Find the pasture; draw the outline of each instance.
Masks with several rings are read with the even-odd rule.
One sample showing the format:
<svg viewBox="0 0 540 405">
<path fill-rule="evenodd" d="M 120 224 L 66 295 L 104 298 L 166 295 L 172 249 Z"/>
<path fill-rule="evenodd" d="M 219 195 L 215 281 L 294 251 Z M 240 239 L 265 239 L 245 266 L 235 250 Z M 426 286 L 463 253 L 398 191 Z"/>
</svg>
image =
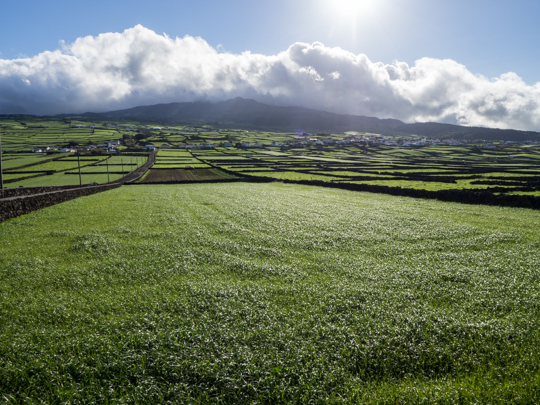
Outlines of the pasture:
<svg viewBox="0 0 540 405">
<path fill-rule="evenodd" d="M 81 145 L 98 143 L 113 139 L 124 139 L 122 151 L 141 152 L 143 145 L 150 143 L 160 147 L 153 170 L 180 170 L 190 166 L 199 169 L 221 169 L 239 177 L 262 177 L 282 180 L 303 181 L 308 180 L 328 182 L 362 184 L 434 191 L 441 190 L 487 190 L 493 193 L 532 194 L 540 192 L 540 147 L 536 144 L 494 144 L 485 149 L 483 143 L 451 145 L 435 144 L 419 147 L 405 147 L 403 143 L 391 146 L 376 142 L 385 141 L 380 135 L 364 133 L 324 134 L 313 135 L 327 143 L 317 145 L 293 134 L 211 128 L 207 126 L 167 127 L 139 122 L 94 122 L 87 120 L 30 117 L 24 120 L 1 120 L 0 125 L 5 152 L 6 187 L 16 187 L 39 183 L 37 176 L 24 173 L 41 171 L 43 184 L 66 183 L 60 176 L 44 176 L 54 170 L 55 174 L 63 170 L 59 161 L 50 161 L 50 155 L 32 156 L 23 152 L 39 146 L 65 146 L 70 142 L 77 142 Z M 352 136 L 365 137 L 362 142 L 339 143 Z M 104 178 L 96 169 L 96 178 L 87 178 L 88 182 L 102 182 Z M 127 159 L 121 163 L 122 171 L 135 168 Z M 272 146 L 274 141 L 287 143 L 287 147 Z M 244 141 L 260 147 L 254 148 L 242 147 Z M 202 147 L 210 143 L 215 144 L 213 148 Z M 104 162 L 96 162 L 99 167 Z"/>
<path fill-rule="evenodd" d="M 5 403 L 397 403 L 401 404 L 510 403 L 530 404 L 540 402 L 539 212 L 522 209 L 464 205 L 281 183 L 262 184 L 232 183 L 228 184 L 148 185 L 129 186 L 59 204 L 0 224 L 0 392 Z"/>
</svg>

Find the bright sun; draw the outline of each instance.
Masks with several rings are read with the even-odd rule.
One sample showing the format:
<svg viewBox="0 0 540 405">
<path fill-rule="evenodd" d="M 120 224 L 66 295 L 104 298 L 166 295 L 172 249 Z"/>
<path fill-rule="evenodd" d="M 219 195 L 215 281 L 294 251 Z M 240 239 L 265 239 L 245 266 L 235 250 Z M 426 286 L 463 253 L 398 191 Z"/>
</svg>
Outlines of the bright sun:
<svg viewBox="0 0 540 405">
<path fill-rule="evenodd" d="M 333 4 L 335 8 L 341 12 L 346 13 L 353 13 L 355 14 L 359 12 L 363 12 L 364 13 L 372 11 L 375 7 L 377 0 L 333 0 Z"/>
</svg>

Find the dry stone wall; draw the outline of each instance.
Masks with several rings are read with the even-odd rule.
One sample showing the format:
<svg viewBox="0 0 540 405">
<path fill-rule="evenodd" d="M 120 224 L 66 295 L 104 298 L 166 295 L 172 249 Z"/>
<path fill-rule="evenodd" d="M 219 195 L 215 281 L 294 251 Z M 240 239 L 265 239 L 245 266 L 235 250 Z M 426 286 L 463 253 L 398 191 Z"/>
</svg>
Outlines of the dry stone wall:
<svg viewBox="0 0 540 405">
<path fill-rule="evenodd" d="M 9 198 L 14 197 L 31 195 L 63 190 L 79 188 L 81 187 L 79 185 L 73 186 L 58 186 L 36 187 L 31 187 L 9 188 L 5 188 L 2 190 L 0 190 L 0 198 Z"/>
<path fill-rule="evenodd" d="M 91 195 L 100 192 L 120 187 L 122 184 L 106 184 L 108 185 L 94 186 L 71 189 L 60 190 L 27 196 L 19 196 L 1 199 L 0 202 L 0 222 L 44 208 L 80 197 Z"/>
</svg>

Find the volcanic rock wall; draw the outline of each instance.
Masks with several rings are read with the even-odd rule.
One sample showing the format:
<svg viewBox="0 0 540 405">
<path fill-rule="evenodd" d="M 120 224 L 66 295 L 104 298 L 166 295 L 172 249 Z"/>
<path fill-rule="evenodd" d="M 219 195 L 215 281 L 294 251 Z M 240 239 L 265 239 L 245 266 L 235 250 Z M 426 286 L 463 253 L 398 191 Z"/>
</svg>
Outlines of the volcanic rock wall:
<svg viewBox="0 0 540 405">
<path fill-rule="evenodd" d="M 116 184 L 107 184 L 105 185 L 66 189 L 38 194 L 23 196 L 18 196 L 0 199 L 0 222 L 22 215 L 27 214 L 33 211 L 80 197 L 89 195 L 119 187 L 122 185 L 118 183 Z"/>
</svg>

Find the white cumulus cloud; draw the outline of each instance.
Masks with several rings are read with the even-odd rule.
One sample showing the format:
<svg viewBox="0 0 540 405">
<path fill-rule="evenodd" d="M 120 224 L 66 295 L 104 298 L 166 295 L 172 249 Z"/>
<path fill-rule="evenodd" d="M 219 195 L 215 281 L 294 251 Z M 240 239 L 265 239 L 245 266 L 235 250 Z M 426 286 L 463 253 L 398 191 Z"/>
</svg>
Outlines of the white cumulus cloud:
<svg viewBox="0 0 540 405">
<path fill-rule="evenodd" d="M 10 60 L 0 59 L 0 112 L 23 111 L 38 114 L 52 114 L 68 112 L 104 111 L 158 103 L 201 100 L 219 101 L 238 96 L 281 105 L 297 105 L 340 113 L 376 116 L 382 118 L 397 118 L 406 121 L 438 121 L 494 127 L 540 130 L 540 83 L 530 86 L 514 73 L 507 73 L 492 79 L 473 74 L 457 61 L 422 58 L 411 66 L 402 62 L 387 64 L 373 62 L 364 54 L 357 55 L 342 49 L 327 47 L 320 43 L 296 43 L 281 53 L 269 56 L 249 53 L 231 54 L 212 47 L 203 39 L 189 36 L 174 38 L 156 33 L 139 25 L 119 33 L 108 33 L 80 38 L 71 44 L 62 44 L 61 49 L 32 57 Z"/>
</svg>

